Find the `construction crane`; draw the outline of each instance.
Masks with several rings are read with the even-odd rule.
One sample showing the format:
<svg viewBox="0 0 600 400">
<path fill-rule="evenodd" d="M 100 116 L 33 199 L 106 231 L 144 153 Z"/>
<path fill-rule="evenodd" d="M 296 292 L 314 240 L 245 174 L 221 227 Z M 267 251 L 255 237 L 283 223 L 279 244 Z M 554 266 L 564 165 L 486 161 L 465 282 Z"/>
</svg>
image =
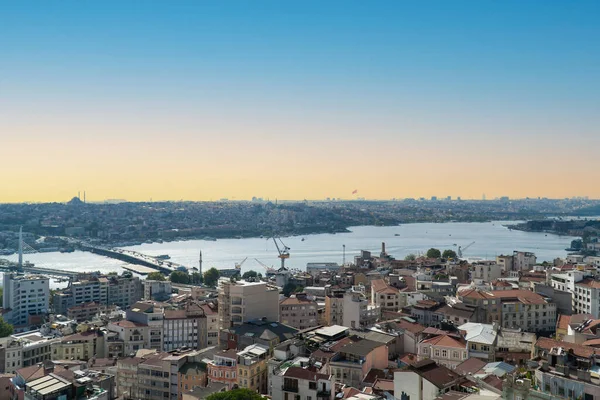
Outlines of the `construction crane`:
<svg viewBox="0 0 600 400">
<path fill-rule="evenodd" d="M 276 246 L 277 250 L 279 254 L 278 256 L 281 260 L 281 268 L 285 268 L 285 260 L 289 258 L 290 256 L 289 252 L 290 248 L 283 243 L 281 239 L 282 238 L 278 238 L 272 237 L 273 240 Z M 281 248 L 277 241 L 278 239 L 281 246 Z"/>
<path fill-rule="evenodd" d="M 235 267 L 237 270 L 241 270 L 242 265 L 243 265 L 248 258 L 247 256 L 246 258 L 245 258 L 239 263 L 235 263 Z"/>
<path fill-rule="evenodd" d="M 261 261 L 255 258 L 255 261 L 265 269 L 267 275 L 273 273 L 277 271 L 272 267 L 270 267 Z"/>
<path fill-rule="evenodd" d="M 462 246 L 458 246 L 458 249 L 457 254 L 459 258 L 462 258 L 463 254 L 463 252 L 473 245 L 474 243 L 475 245 L 475 241 L 474 241 L 469 244 L 463 247 Z"/>
</svg>

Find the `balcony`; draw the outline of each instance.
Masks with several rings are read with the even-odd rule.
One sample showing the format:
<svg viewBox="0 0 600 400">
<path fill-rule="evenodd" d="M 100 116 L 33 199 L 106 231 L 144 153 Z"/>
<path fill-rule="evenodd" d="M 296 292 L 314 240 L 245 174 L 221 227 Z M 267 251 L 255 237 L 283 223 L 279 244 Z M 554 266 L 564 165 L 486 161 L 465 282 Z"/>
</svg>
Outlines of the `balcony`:
<svg viewBox="0 0 600 400">
<path fill-rule="evenodd" d="M 317 393 L 317 399 L 322 398 L 330 398 L 331 396 L 331 391 L 329 390 L 319 390 Z"/>
<path fill-rule="evenodd" d="M 283 385 L 282 387 L 282 391 L 296 393 L 300 392 L 299 391 L 298 387 L 296 386 Z"/>
</svg>

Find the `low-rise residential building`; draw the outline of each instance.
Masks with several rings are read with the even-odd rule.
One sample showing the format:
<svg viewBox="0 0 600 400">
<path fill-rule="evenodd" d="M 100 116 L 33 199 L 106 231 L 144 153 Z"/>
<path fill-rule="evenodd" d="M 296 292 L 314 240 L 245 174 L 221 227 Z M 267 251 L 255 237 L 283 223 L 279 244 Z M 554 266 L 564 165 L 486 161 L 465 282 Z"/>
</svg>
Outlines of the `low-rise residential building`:
<svg viewBox="0 0 600 400">
<path fill-rule="evenodd" d="M 442 365 L 438 365 L 432 360 L 422 360 L 413 365 L 406 370 L 394 371 L 394 396 L 398 399 L 408 399 L 435 400 L 440 396 L 451 391 L 460 392 L 465 392 L 464 384 L 468 379 L 447 368 Z"/>
<path fill-rule="evenodd" d="M 220 347 L 226 349 L 237 349 L 241 350 L 253 344 L 259 344 L 268 348 L 277 346 L 280 343 L 295 337 L 298 332 L 297 329 L 280 323 L 261 319 L 261 320 L 250 321 L 246 323 L 220 331 Z"/>
<path fill-rule="evenodd" d="M 318 326 L 318 305 L 316 301 L 309 299 L 306 293 L 298 293 L 296 294 L 284 299 L 280 303 L 280 319 L 281 323 L 291 326 L 297 329 L 302 330 L 317 326 Z"/>
<path fill-rule="evenodd" d="M 194 389 L 196 387 L 206 387 L 207 383 L 207 365 L 204 363 L 192 361 L 188 361 L 182 366 L 180 368 L 178 372 L 179 392 L 179 399 L 182 399 L 182 394 L 186 391 Z"/>
<path fill-rule="evenodd" d="M 164 301 L 169 299 L 172 293 L 172 285 L 170 281 L 144 280 L 143 284 L 144 290 L 144 294 L 143 299 L 148 300 Z"/>
<path fill-rule="evenodd" d="M 557 317 L 556 306 L 551 300 L 529 290 L 505 290 L 489 292 L 475 289 L 467 289 L 458 292 L 457 297 L 466 304 L 477 307 L 475 315 L 477 321 L 491 324 L 496 323 L 505 328 L 521 328 L 531 331 L 554 331 Z"/>
<path fill-rule="evenodd" d="M 87 361 L 93 358 L 104 358 L 104 338 L 101 332 L 96 330 L 91 330 L 85 332 L 77 333 L 60 338 L 59 341 L 52 343 L 51 348 L 53 360 L 80 360 Z"/>
<path fill-rule="evenodd" d="M 371 304 L 376 307 L 380 308 L 382 312 L 385 311 L 397 312 L 400 306 L 399 291 L 396 287 L 391 286 L 383 279 L 376 279 L 371 282 Z"/>
<path fill-rule="evenodd" d="M 462 362 L 467 359 L 468 355 L 466 342 L 460 335 L 442 334 L 419 342 L 417 355 L 419 361 L 430 359 L 448 368 L 453 369 Z"/>
<path fill-rule="evenodd" d="M 237 350 L 234 349 L 230 349 L 214 355 L 212 360 L 207 360 L 207 379 L 209 383 L 216 382 L 222 383 L 227 385 L 228 389 L 230 389 L 237 384 Z"/>
<path fill-rule="evenodd" d="M 461 331 L 466 331 L 465 340 L 467 341 L 468 355 L 469 358 L 478 358 L 487 362 L 491 362 L 495 361 L 495 355 L 497 335 L 497 330 L 493 325 L 478 323 L 467 323 L 457 327 Z"/>
<path fill-rule="evenodd" d="M 325 298 L 325 320 L 327 325 L 334 325 L 343 324 L 343 312 L 344 298 L 345 290 L 332 290 Z"/>
<path fill-rule="evenodd" d="M 255 344 L 245 348 L 243 351 L 237 353 L 238 381 L 238 386 L 242 388 L 246 388 L 259 393 L 267 393 L 268 374 L 267 369 L 268 349 L 261 345 Z"/>
<path fill-rule="evenodd" d="M 81 322 L 88 321 L 92 320 L 94 316 L 98 315 L 98 314 L 107 307 L 95 302 L 90 302 L 88 303 L 84 303 L 68 308 L 67 313 L 67 317 L 76 321 Z"/>
<path fill-rule="evenodd" d="M 388 349 L 384 344 L 365 339 L 349 343 L 340 348 L 336 355 L 332 357 L 329 364 L 330 372 L 334 381 L 357 388 L 372 368 L 381 369 L 387 368 L 388 362 Z"/>
<path fill-rule="evenodd" d="M 329 375 L 316 372 L 314 369 L 293 366 L 288 368 L 283 374 L 283 386 L 273 388 L 273 398 L 285 400 L 293 400 L 298 398 L 303 399 L 326 400 L 332 400 L 335 393 L 333 383 Z"/>
<path fill-rule="evenodd" d="M 473 279 L 478 279 L 484 282 L 491 282 L 501 277 L 502 275 L 502 270 L 503 266 L 498 264 L 482 263 L 478 264 L 475 264 L 474 267 Z"/>
<path fill-rule="evenodd" d="M 495 361 L 502 361 L 516 365 L 521 365 L 526 363 L 531 357 L 534 344 L 536 341 L 536 334 L 519 330 L 515 330 L 504 328 L 500 328 L 497 332 L 497 336 L 495 356 Z"/>
</svg>

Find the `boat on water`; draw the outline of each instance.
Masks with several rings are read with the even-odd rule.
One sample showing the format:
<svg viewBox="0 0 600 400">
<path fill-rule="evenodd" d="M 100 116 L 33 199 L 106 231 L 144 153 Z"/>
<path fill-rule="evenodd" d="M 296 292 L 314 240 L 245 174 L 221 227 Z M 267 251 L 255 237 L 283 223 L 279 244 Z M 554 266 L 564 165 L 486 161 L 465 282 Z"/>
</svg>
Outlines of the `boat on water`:
<svg viewBox="0 0 600 400">
<path fill-rule="evenodd" d="M 217 239 L 213 237 L 207 236 L 203 238 L 203 240 L 208 241 L 217 241 Z"/>
<path fill-rule="evenodd" d="M 71 253 L 75 251 L 76 250 L 72 247 L 64 247 L 59 249 L 59 251 L 62 253 Z"/>
<path fill-rule="evenodd" d="M 167 254 L 162 254 L 164 255 L 160 255 L 156 256 L 156 259 L 161 260 L 166 260 L 170 259 L 170 256 Z"/>
<path fill-rule="evenodd" d="M 395 234 L 393 235 L 395 236 L 399 236 L 401 235 L 397 233 Z"/>
<path fill-rule="evenodd" d="M 305 241 L 305 238 L 302 238 L 301 241 Z"/>
</svg>

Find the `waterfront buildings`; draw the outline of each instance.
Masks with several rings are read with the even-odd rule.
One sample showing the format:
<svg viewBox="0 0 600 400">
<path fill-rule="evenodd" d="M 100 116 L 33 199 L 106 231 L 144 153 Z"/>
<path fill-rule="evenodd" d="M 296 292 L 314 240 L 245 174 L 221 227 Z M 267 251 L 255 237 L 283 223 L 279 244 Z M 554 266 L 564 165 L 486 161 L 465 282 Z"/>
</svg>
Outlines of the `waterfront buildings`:
<svg viewBox="0 0 600 400">
<path fill-rule="evenodd" d="M 235 282 L 225 278 L 219 279 L 219 295 L 218 293 L 219 305 L 218 309 L 219 315 L 219 323 L 220 329 L 226 329 L 232 326 L 239 325 L 245 322 L 257 319 L 265 318 L 271 321 L 279 321 L 279 289 L 264 282 L 248 282 L 243 280 Z"/>
</svg>

